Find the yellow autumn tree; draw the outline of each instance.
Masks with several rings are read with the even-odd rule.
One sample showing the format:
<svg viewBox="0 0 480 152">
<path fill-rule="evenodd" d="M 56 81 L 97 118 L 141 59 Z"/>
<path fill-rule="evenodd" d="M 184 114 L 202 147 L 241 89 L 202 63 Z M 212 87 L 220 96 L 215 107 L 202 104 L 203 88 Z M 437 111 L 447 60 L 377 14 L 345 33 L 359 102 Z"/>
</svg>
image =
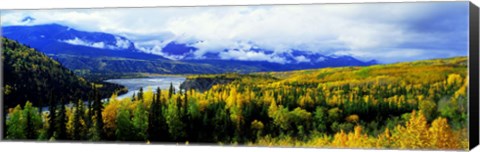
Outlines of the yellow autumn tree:
<svg viewBox="0 0 480 152">
<path fill-rule="evenodd" d="M 429 130 L 430 138 L 431 148 L 440 149 L 460 149 L 461 145 L 459 139 L 452 131 L 449 126 L 446 118 L 439 117 L 433 121 Z"/>
<path fill-rule="evenodd" d="M 374 142 L 371 142 L 373 141 L 369 139 L 367 134 L 362 133 L 362 127 L 360 126 L 356 126 L 353 132 L 348 133 L 347 138 L 348 136 L 348 140 L 346 142 L 347 147 L 356 148 L 370 148 L 374 147 Z"/>
<path fill-rule="evenodd" d="M 331 144 L 334 147 L 345 147 L 347 146 L 348 136 L 342 129 L 340 132 L 335 134 L 333 138 L 333 140 Z"/>
<path fill-rule="evenodd" d="M 421 111 L 419 112 L 413 111 L 410 115 L 410 119 L 406 122 L 405 126 L 401 125 L 396 126 L 394 134 L 393 133 L 392 138 L 395 142 L 394 143 L 394 147 L 397 147 L 403 149 L 416 149 L 429 148 L 430 146 L 429 130 L 428 132 L 429 128 L 426 119 L 423 115 Z"/>
<path fill-rule="evenodd" d="M 113 136 L 116 128 L 116 119 L 118 111 L 119 106 L 121 101 L 115 100 L 111 100 L 105 107 L 103 111 L 102 112 L 102 116 L 104 124 L 104 127 L 106 131 L 107 136 Z"/>
<path fill-rule="evenodd" d="M 369 139 L 368 135 L 362 133 L 362 127 L 360 126 L 356 126 L 353 132 L 347 133 L 346 133 L 342 130 L 334 135 L 334 138 L 331 145 L 334 147 L 345 148 L 371 148 L 375 146 L 375 142 L 373 139 Z"/>
<path fill-rule="evenodd" d="M 391 148 L 392 145 L 394 141 L 393 142 L 392 137 L 389 129 L 387 127 L 384 132 L 385 133 L 380 134 L 376 140 L 376 148 Z"/>
</svg>

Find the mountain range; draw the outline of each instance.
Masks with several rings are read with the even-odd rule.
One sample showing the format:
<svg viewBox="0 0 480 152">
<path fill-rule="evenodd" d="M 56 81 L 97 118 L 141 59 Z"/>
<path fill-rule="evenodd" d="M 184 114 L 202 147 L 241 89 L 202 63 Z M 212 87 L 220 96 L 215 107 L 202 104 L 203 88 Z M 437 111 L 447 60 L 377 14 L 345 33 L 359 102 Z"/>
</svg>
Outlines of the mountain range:
<svg viewBox="0 0 480 152">
<path fill-rule="evenodd" d="M 83 76 L 87 76 L 91 74 L 102 74 L 149 73 L 172 74 L 196 74 L 213 73 L 236 72 L 244 73 L 266 71 L 281 71 L 305 69 L 346 66 L 365 66 L 377 64 L 376 60 L 368 61 L 362 61 L 350 56 L 328 56 L 317 53 L 311 53 L 307 51 L 297 50 L 293 50 L 289 53 L 275 54 L 271 51 L 260 48 L 252 48 L 248 50 L 243 50 L 232 48 L 216 51 L 217 53 L 206 53 L 200 58 L 196 57 L 195 52 L 199 50 L 192 45 L 173 41 L 170 42 L 162 48 L 161 53 L 152 53 L 146 52 L 136 46 L 134 42 L 125 37 L 109 33 L 81 31 L 70 27 L 58 24 L 42 24 L 44 25 L 20 26 L 6 26 L 2 27 L 2 36 L 20 42 L 44 53 L 50 57 L 58 61 L 66 67 Z M 243 52 L 260 53 L 284 59 L 284 63 L 273 62 L 265 60 L 244 60 L 232 58 L 222 58 L 221 53 L 229 51 L 236 51 Z"/>
</svg>

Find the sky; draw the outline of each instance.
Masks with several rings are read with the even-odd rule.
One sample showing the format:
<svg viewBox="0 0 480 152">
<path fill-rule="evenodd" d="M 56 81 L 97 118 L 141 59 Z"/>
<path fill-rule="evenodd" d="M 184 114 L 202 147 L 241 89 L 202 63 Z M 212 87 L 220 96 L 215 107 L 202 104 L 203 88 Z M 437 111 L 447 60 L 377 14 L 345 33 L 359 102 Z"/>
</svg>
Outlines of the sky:
<svg viewBox="0 0 480 152">
<path fill-rule="evenodd" d="M 418 3 L 385 3 L 349 4 L 291 5 L 231 6 L 191 7 L 123 8 L 88 9 L 17 10 L 1 11 L 1 26 L 24 25 L 33 25 L 53 23 L 59 23 L 79 30 L 111 33 L 123 36 L 133 41 L 138 48 L 148 52 L 159 53 L 166 44 L 173 41 L 181 43 L 186 43 L 199 49 L 194 55 L 201 56 L 208 52 L 219 52 L 225 49 L 236 49 L 241 51 L 232 51 L 219 53 L 224 59 L 231 59 L 242 58 L 273 61 L 282 61 L 279 57 L 259 52 L 248 51 L 256 47 L 272 51 L 276 54 L 286 53 L 297 50 L 328 55 L 349 55 L 365 61 L 374 59 L 382 63 L 386 63 L 458 56 L 466 56 L 468 52 L 468 2 L 422 2 Z"/>
</svg>

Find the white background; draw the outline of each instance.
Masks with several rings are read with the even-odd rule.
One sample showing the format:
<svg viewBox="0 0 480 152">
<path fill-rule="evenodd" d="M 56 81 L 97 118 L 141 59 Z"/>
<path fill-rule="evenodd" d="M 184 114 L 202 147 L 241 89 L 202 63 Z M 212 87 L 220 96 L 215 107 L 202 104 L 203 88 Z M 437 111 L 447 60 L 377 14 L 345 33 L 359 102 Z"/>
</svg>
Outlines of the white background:
<svg viewBox="0 0 480 152">
<path fill-rule="evenodd" d="M 379 2 L 396 2 L 427 1 L 425 0 L 363 0 L 359 1 L 351 0 L 248 0 L 236 1 L 214 0 L 167 0 L 163 1 L 145 0 L 132 1 L 126 0 L 2 0 L 0 3 L 0 9 L 28 9 L 51 8 L 91 8 L 114 7 L 131 7 L 154 6 L 193 6 L 216 5 L 236 5 L 259 4 L 299 4 L 320 3 L 324 3 Z M 66 152 L 71 152 L 79 151 L 83 152 L 100 151 L 130 152 L 167 151 L 227 151 L 232 152 L 237 151 L 246 152 L 244 151 L 253 152 L 259 151 L 264 152 L 282 151 L 284 152 L 303 151 L 379 151 L 377 150 L 365 150 L 358 149 L 354 150 L 348 149 L 329 149 L 295 148 L 279 148 L 257 147 L 238 147 L 202 146 L 187 146 L 165 145 L 150 145 L 128 144 L 98 144 L 76 143 L 52 143 L 14 142 L 0 142 L 0 152 L 17 151 L 46 151 L 53 152 L 57 151 Z M 471 0 L 478 6 L 480 6 L 480 0 Z M 480 151 L 478 146 L 472 151 Z M 386 151 L 401 151 L 399 150 L 383 150 Z M 439 2 L 444 0 L 435 0 Z"/>
</svg>

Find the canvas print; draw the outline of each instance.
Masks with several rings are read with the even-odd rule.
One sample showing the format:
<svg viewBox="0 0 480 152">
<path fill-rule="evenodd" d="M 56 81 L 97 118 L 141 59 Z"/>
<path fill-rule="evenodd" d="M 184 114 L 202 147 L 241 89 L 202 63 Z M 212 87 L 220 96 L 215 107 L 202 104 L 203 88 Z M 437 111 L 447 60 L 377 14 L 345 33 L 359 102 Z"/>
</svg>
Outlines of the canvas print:
<svg viewBox="0 0 480 152">
<path fill-rule="evenodd" d="M 3 81 L 2 87 L 3 125 L 3 139 L 14 141 L 128 143 L 159 144 L 340 148 L 389 149 L 421 149 L 468 150 L 468 6 L 469 2 L 426 2 L 422 3 L 389 3 L 278 5 L 174 7 L 79 9 L 1 10 L 1 42 Z"/>
</svg>

